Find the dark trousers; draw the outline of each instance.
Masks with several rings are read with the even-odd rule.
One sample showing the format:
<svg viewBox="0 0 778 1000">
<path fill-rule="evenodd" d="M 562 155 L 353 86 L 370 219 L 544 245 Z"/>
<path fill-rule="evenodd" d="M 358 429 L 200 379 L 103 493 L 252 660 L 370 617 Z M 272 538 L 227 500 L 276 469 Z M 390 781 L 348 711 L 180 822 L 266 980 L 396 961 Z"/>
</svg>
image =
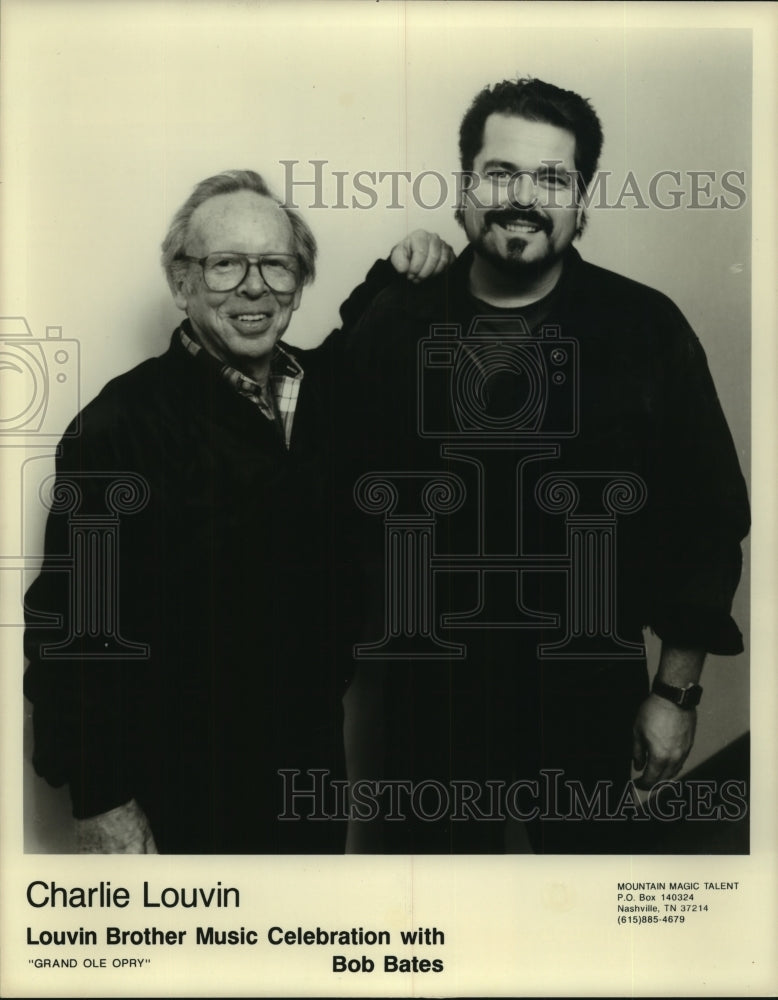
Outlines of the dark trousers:
<svg viewBox="0 0 778 1000">
<path fill-rule="evenodd" d="M 470 642 L 466 661 L 445 663 L 388 663 L 383 696 L 385 712 L 384 778 L 396 783 L 395 808 L 384 800 L 381 821 L 381 849 L 389 853 L 497 853 L 505 850 L 506 819 L 525 821 L 533 850 L 539 853 L 619 853 L 628 849 L 632 830 L 628 801 L 633 722 L 638 706 L 648 693 L 646 667 L 642 661 L 544 661 L 537 658 L 535 644 L 493 633 Z M 396 809 L 397 798 L 405 802 L 406 809 Z"/>
</svg>

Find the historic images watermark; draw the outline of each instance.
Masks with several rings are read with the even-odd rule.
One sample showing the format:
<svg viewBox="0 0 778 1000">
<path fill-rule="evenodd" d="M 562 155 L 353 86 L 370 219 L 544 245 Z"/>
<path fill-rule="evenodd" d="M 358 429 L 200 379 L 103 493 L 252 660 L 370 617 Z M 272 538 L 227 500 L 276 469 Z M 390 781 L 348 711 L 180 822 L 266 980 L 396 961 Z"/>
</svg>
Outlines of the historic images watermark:
<svg viewBox="0 0 778 1000">
<path fill-rule="evenodd" d="M 46 326 L 45 338 L 35 338 L 25 317 L 0 317 L 0 370 L 3 380 L 3 392 L 0 398 L 0 446 L 25 446 L 31 436 L 61 435 L 63 427 L 59 424 L 63 408 L 77 412 L 79 396 L 79 344 L 77 340 L 63 338 L 61 326 Z"/>
<path fill-rule="evenodd" d="M 81 660 L 147 659 L 151 650 L 147 643 L 130 641 L 122 636 L 120 609 L 120 526 L 122 517 L 138 513 L 147 505 L 150 494 L 146 479 L 135 473 L 83 473 L 47 477 L 42 486 L 40 498 L 52 515 L 66 517 L 68 534 L 61 554 L 47 556 L 43 571 L 67 573 L 69 597 L 62 636 L 55 642 L 40 644 L 41 659 L 69 659 L 76 657 Z M 50 622 L 54 628 L 60 625 L 58 619 Z"/>
<path fill-rule="evenodd" d="M 457 780 L 363 779 L 351 782 L 331 778 L 327 769 L 310 769 L 303 774 L 299 769 L 279 769 L 282 810 L 277 817 L 285 822 L 343 820 L 371 822 L 381 817 L 388 822 L 402 822 L 412 818 L 425 822 L 502 822 L 509 819 L 519 822 L 548 821 L 645 821 L 651 819 L 667 822 L 682 820 L 738 822 L 747 815 L 747 783 L 742 780 L 666 780 L 655 785 L 649 796 L 642 801 L 632 780 L 618 786 L 607 779 L 590 786 L 566 775 L 562 769 L 540 769 L 535 776 L 508 781 L 493 778 L 481 782 L 467 779 Z"/>
<path fill-rule="evenodd" d="M 508 201 L 520 204 L 519 187 L 526 176 L 544 189 L 544 203 L 552 208 L 576 205 L 585 209 L 640 210 L 716 209 L 739 210 L 747 204 L 746 173 L 742 168 L 723 171 L 663 169 L 647 177 L 640 177 L 631 169 L 623 177 L 606 170 L 597 171 L 587 188 L 576 172 L 560 171 L 560 161 L 544 161 L 542 169 L 484 176 L 472 171 L 454 171 L 446 173 L 430 169 L 422 171 L 344 170 L 329 169 L 329 160 L 311 159 L 305 162 L 290 159 L 278 161 L 284 172 L 283 196 L 286 207 L 294 209 L 368 210 L 381 207 L 393 210 L 403 210 L 411 207 L 432 210 L 448 207 L 456 211 L 467 198 L 479 209 L 496 208 Z"/>
<path fill-rule="evenodd" d="M 418 345 L 417 428 L 418 438 L 437 443 L 442 466 L 474 470 L 478 480 L 469 497 L 464 477 L 450 471 L 381 470 L 363 475 L 354 488 L 355 503 L 366 514 L 384 516 L 384 630 L 381 638 L 355 646 L 356 659 L 464 659 L 466 646 L 441 637 L 439 625 L 457 629 L 559 629 L 558 640 L 537 645 L 542 659 L 609 660 L 642 658 L 643 645 L 625 640 L 618 633 L 617 519 L 638 512 L 646 502 L 647 486 L 634 472 L 614 470 L 568 471 L 564 467 L 540 474 L 536 470 L 560 459 L 562 443 L 579 435 L 579 344 L 550 324 L 533 336 L 524 317 L 475 317 L 467 331 L 456 325 L 433 325 Z M 470 610 L 440 614 L 435 603 L 434 574 L 468 574 L 477 579 L 477 596 Z M 523 599 L 525 575 L 560 574 L 565 578 L 566 607 L 552 610 L 533 608 Z M 477 549 L 457 553 L 437 537 L 439 520 L 467 506 L 476 524 Z M 529 483 L 533 515 L 564 522 L 564 547 L 555 552 L 541 547 L 523 531 Z M 505 399 L 495 410 L 489 388 L 494 379 L 500 380 Z M 515 511 L 515 517 L 505 520 L 505 509 Z"/>
<path fill-rule="evenodd" d="M 80 408 L 80 346 L 78 340 L 64 337 L 62 326 L 47 326 L 43 337 L 35 336 L 24 316 L 1 316 L 0 321 L 0 446 L 3 450 L 3 511 L 7 534 L 3 552 L 0 556 L 0 575 L 7 600 L 3 603 L 0 626 L 18 627 L 24 625 L 21 611 L 27 575 L 38 570 L 42 557 L 40 542 L 35 536 L 35 515 L 40 512 L 40 491 L 63 433 L 74 437 L 80 428 L 74 419 Z"/>
<path fill-rule="evenodd" d="M 43 659 L 65 659 L 74 655 L 84 659 L 148 658 L 149 648 L 144 642 L 129 642 L 121 636 L 119 583 L 121 518 L 142 511 L 149 499 L 149 487 L 143 477 L 131 472 L 70 473 L 57 476 L 49 471 L 63 439 L 76 438 L 80 432 L 80 346 L 78 340 L 64 337 L 61 326 L 47 326 L 43 339 L 34 336 L 25 317 L 0 317 L 0 374 L 2 381 L 0 412 L 0 447 L 6 448 L 5 514 L 16 536 L 9 550 L 0 556 L 0 570 L 9 582 L 9 592 L 18 592 L 21 609 L 27 574 L 39 570 L 43 554 L 36 538 L 36 515 L 48 512 L 65 520 L 61 551 L 48 555 L 45 571 L 65 576 L 69 596 L 64 617 L 28 610 L 28 624 L 52 633 L 52 642 L 40 645 Z M 23 626 L 18 608 L 7 608 L 0 625 Z"/>
</svg>

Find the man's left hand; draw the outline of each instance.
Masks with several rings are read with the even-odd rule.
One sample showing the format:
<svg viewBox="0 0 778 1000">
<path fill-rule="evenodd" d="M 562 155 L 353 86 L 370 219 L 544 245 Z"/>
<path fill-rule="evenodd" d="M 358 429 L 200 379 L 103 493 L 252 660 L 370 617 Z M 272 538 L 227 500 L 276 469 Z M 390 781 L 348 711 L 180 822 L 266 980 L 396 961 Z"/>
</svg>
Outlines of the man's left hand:
<svg viewBox="0 0 778 1000">
<path fill-rule="evenodd" d="M 637 788 L 647 790 L 660 781 L 670 779 L 679 772 L 692 747 L 696 726 L 696 710 L 683 710 L 657 695 L 652 694 L 640 705 L 633 728 L 633 761 L 635 768 L 644 772 L 636 781 Z"/>
<path fill-rule="evenodd" d="M 403 274 L 413 283 L 418 283 L 443 272 L 455 260 L 455 254 L 451 246 L 434 233 L 419 229 L 410 234 L 393 248 L 390 255 L 390 261 L 398 273 Z"/>
<path fill-rule="evenodd" d="M 101 814 L 92 817 L 75 820 L 77 849 L 80 854 L 154 854 L 158 853 L 149 821 L 135 799 Z"/>
</svg>

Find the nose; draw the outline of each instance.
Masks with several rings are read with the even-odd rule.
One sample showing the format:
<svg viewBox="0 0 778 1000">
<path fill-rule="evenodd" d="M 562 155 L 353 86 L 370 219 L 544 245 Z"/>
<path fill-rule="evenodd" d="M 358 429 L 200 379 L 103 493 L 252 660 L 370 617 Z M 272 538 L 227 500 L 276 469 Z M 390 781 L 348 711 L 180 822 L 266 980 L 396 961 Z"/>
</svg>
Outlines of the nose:
<svg viewBox="0 0 778 1000">
<path fill-rule="evenodd" d="M 518 207 L 525 208 L 533 207 L 537 203 L 538 199 L 536 189 L 536 179 L 534 175 L 527 171 L 522 171 L 511 177 L 508 192 L 510 203 Z"/>
<path fill-rule="evenodd" d="M 260 270 L 259 262 L 250 262 L 243 280 L 238 287 L 238 291 L 242 291 L 251 296 L 260 296 L 268 289 L 265 283 Z"/>
</svg>

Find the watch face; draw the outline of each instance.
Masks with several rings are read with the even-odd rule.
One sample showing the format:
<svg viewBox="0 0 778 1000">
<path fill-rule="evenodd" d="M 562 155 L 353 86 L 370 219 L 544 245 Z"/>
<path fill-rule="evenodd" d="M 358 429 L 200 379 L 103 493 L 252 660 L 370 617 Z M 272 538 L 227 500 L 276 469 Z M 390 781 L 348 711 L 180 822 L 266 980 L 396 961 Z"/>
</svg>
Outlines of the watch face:
<svg viewBox="0 0 778 1000">
<path fill-rule="evenodd" d="M 702 688 L 698 685 L 694 684 L 683 692 L 681 703 L 682 707 L 693 708 L 699 703 L 702 692 Z"/>
</svg>

